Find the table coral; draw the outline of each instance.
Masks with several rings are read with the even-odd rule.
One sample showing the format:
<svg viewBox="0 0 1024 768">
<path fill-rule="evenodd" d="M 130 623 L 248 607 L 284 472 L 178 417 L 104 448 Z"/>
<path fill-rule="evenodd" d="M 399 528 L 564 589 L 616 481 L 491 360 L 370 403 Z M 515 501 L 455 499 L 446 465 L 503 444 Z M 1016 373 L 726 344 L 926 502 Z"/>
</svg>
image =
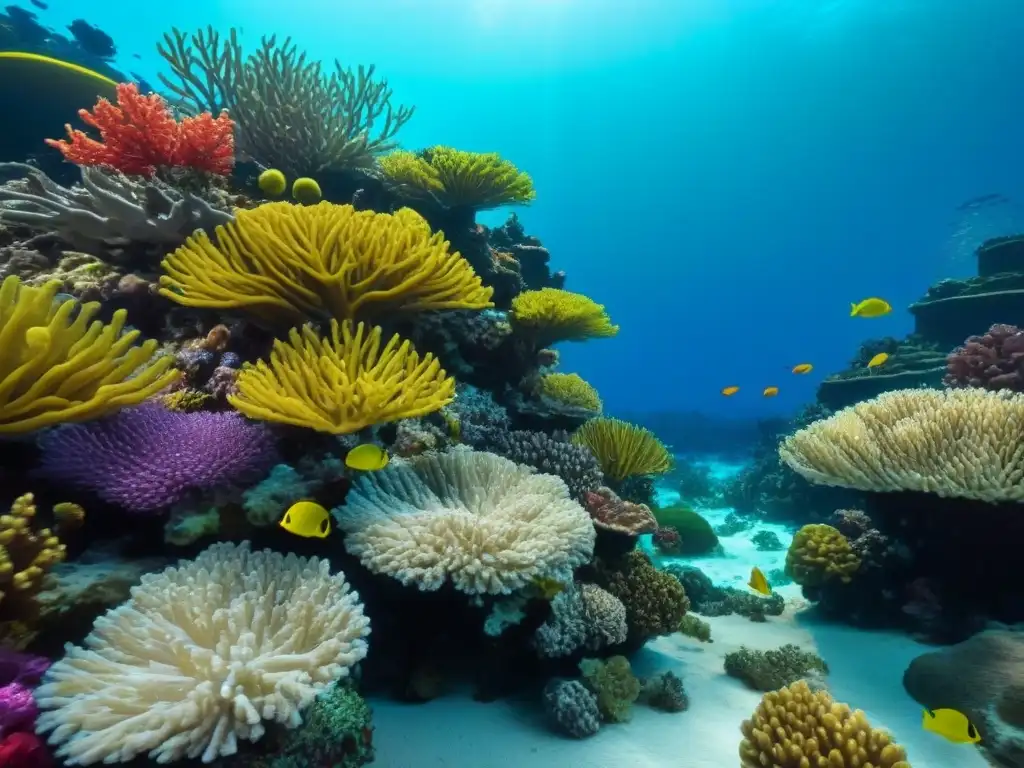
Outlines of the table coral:
<svg viewBox="0 0 1024 768">
<path fill-rule="evenodd" d="M 803 768 L 825 766 L 829 768 L 911 768 L 903 748 L 894 743 L 889 733 L 872 727 L 861 710 L 852 710 L 848 705 L 836 702 L 826 691 L 813 691 L 801 680 L 790 686 L 766 693 L 750 719 L 743 722 L 741 728 L 743 738 L 740 744 L 739 755 L 742 768 L 763 768 L 770 765 L 779 768 Z"/>
<path fill-rule="evenodd" d="M 850 581 L 860 566 L 860 559 L 853 550 L 849 540 L 833 527 L 825 524 L 808 524 L 799 529 L 794 536 L 786 555 L 786 573 L 799 585 L 812 587 L 820 585 L 826 581 L 834 578 L 845 583 Z"/>
</svg>

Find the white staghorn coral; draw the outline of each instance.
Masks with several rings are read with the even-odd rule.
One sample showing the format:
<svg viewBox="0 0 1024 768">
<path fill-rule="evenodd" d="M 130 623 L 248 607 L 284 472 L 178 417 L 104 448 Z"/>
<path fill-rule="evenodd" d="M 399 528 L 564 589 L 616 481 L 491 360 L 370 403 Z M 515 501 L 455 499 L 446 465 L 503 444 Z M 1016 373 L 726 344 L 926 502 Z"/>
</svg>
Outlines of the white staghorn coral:
<svg viewBox="0 0 1024 768">
<path fill-rule="evenodd" d="M 588 512 L 570 498 L 564 481 L 552 475 L 541 474 L 496 455 L 460 448 L 444 453 L 429 453 L 404 461 L 397 460 L 384 470 L 363 476 L 348 494 L 346 505 L 333 511 L 339 527 L 347 533 L 346 548 L 374 573 L 385 574 L 426 591 L 437 590 L 449 579 L 457 589 L 471 595 L 513 593 L 541 576 L 569 583 L 574 568 L 590 560 L 596 535 Z"/>
<path fill-rule="evenodd" d="M 195 559 L 144 577 L 129 601 L 99 619 L 82 647 L 68 646 L 65 658 L 51 666 L 35 695 L 42 713 L 37 722 L 38 733 L 52 732 L 49 740 L 66 766 L 126 762 L 145 752 L 159 764 L 200 756 L 205 763 L 236 753 L 238 739 L 256 741 L 264 734 L 264 719 L 292 728 L 301 724 L 301 713 L 327 685 L 350 674 L 348 669 L 366 656 L 369 625 L 358 596 L 339 573 L 331 575 L 328 561 L 266 551 L 251 552 L 247 541 L 238 546 L 227 542 L 210 546 Z"/>
</svg>

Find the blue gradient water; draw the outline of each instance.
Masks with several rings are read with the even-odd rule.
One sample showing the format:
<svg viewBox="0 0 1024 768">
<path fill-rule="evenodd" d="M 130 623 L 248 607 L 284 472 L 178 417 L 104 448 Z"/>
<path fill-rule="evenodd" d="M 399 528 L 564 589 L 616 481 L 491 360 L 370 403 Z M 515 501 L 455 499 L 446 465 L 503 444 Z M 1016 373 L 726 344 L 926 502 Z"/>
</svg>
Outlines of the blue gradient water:
<svg viewBox="0 0 1024 768">
<path fill-rule="evenodd" d="M 1018 0 L 631 0 L 423 0 L 222 2 L 180 0 L 175 3 L 95 3 L 87 17 L 119 41 L 122 66 L 152 78 L 162 64 L 153 46 L 167 27 L 240 26 L 250 48 L 263 33 L 290 35 L 314 56 L 350 64 L 375 63 L 402 102 L 417 104 L 417 115 L 399 136 L 411 149 L 434 143 L 501 152 L 535 177 L 539 201 L 520 213 L 528 231 L 541 237 L 569 278 L 568 286 L 604 301 L 623 330 L 618 338 L 564 350 L 564 369 L 577 371 L 597 385 L 609 411 L 682 408 L 738 415 L 784 413 L 811 399 L 817 378 L 844 367 L 864 338 L 910 331 L 906 306 L 951 268 L 944 255 L 955 207 L 968 198 L 993 192 L 1024 199 L 1023 4 Z M 849 303 L 870 294 L 886 297 L 897 309 L 889 318 L 861 322 L 847 318 Z M 78 4 L 53 0 L 43 22 L 64 25 L 82 13 Z M 814 375 L 795 379 L 788 368 L 804 360 L 816 364 Z M 746 387 L 742 395 L 724 401 L 717 392 L 728 383 Z M 781 386 L 780 397 L 766 402 L 759 392 L 767 383 Z"/>
</svg>

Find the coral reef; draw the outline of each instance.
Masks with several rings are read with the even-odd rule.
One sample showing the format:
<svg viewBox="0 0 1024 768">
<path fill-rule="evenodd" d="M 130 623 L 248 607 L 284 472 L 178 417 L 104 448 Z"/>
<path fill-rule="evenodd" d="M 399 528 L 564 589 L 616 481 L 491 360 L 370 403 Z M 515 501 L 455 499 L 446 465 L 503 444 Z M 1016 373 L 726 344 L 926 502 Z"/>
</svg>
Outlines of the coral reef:
<svg viewBox="0 0 1024 768">
<path fill-rule="evenodd" d="M 790 685 L 798 680 L 804 679 L 812 687 L 822 687 L 821 681 L 828 668 L 824 661 L 814 653 L 803 650 L 792 644 L 787 644 L 778 648 L 765 651 L 752 650 L 744 646 L 737 650 L 726 654 L 724 662 L 724 667 L 727 674 L 740 680 L 755 690 L 764 691 L 772 691 Z"/>
<path fill-rule="evenodd" d="M 545 712 L 552 723 L 561 733 L 579 739 L 594 735 L 600 728 L 601 722 L 597 696 L 576 680 L 551 680 L 545 688 L 543 695 Z"/>
<path fill-rule="evenodd" d="M 995 324 L 984 334 L 971 336 L 947 357 L 945 384 L 951 387 L 979 387 L 992 390 L 1024 391 L 1024 331 L 1013 325 Z"/>
<path fill-rule="evenodd" d="M 660 674 L 642 681 L 642 685 L 638 701 L 659 710 L 672 713 L 685 711 L 689 705 L 689 698 L 685 691 L 682 679 L 669 670 Z"/>
<path fill-rule="evenodd" d="M 599 563 L 599 581 L 606 590 L 621 601 L 626 609 L 626 619 L 628 628 L 627 645 L 639 647 L 649 638 L 659 635 L 671 634 L 676 631 L 682 618 L 690 607 L 689 600 L 679 580 L 664 572 L 657 570 L 646 555 L 637 549 L 623 556 L 615 563 Z"/>
<path fill-rule="evenodd" d="M 641 684 L 634 674 L 627 658 L 623 656 L 614 656 L 607 659 L 585 659 L 580 662 L 580 670 L 586 686 L 595 695 L 599 712 L 603 720 L 607 722 L 618 723 L 628 721 L 631 717 L 633 703 L 638 699 L 641 691 Z"/>
<path fill-rule="evenodd" d="M 714 530 L 704 517 L 688 507 L 681 505 L 654 509 L 654 515 L 658 525 L 673 529 L 678 535 L 678 541 L 674 542 L 672 554 L 692 556 L 708 554 L 715 551 L 719 545 L 718 538 Z"/>
<path fill-rule="evenodd" d="M 711 629 L 710 624 L 692 613 L 688 613 L 681 619 L 678 631 L 682 634 L 702 642 L 713 642 L 711 638 Z"/>
<path fill-rule="evenodd" d="M 786 573 L 800 586 L 819 586 L 826 581 L 833 578 L 848 583 L 860 567 L 860 559 L 853 550 L 848 539 L 835 528 L 824 524 L 807 524 L 797 531 L 787 552 L 786 561 Z"/>
<path fill-rule="evenodd" d="M 782 614 L 785 606 L 785 600 L 777 593 L 766 596 L 731 587 L 718 587 L 697 567 L 676 562 L 665 565 L 665 572 L 681 582 L 694 612 L 707 616 L 718 616 L 736 613 L 747 617 L 754 621 L 764 621 L 767 616 L 777 616 Z"/>
<path fill-rule="evenodd" d="M 739 753 L 742 768 L 763 768 L 769 764 L 783 768 L 797 768 L 815 765 L 836 768 L 855 768 L 869 765 L 875 768 L 911 768 L 904 749 L 895 744 L 888 732 L 872 728 L 863 712 L 834 701 L 827 692 L 811 690 L 804 681 L 799 681 L 787 687 L 766 693 L 750 719 L 744 721 L 741 727 L 743 736 Z"/>
<path fill-rule="evenodd" d="M 632 477 L 663 474 L 672 468 L 672 457 L 665 445 L 650 431 L 627 422 L 611 418 L 594 418 L 583 425 L 573 436 L 573 442 L 589 449 L 597 459 L 606 478 L 611 483 L 620 484 Z"/>
<path fill-rule="evenodd" d="M 626 640 L 627 634 L 626 609 L 620 600 L 596 585 L 584 583 L 569 585 L 551 601 L 551 615 L 535 632 L 533 643 L 541 658 L 555 658 L 569 656 L 583 649 L 597 651 L 604 647 L 618 645 Z"/>
</svg>

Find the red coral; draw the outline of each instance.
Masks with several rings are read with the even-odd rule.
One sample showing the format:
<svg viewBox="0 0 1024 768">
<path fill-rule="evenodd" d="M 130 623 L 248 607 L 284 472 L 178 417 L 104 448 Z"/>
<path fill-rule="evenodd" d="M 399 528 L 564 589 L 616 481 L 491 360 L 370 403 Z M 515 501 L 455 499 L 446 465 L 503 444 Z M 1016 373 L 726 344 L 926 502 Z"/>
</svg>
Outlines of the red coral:
<svg viewBox="0 0 1024 768">
<path fill-rule="evenodd" d="M 4 768 L 48 768 L 53 765 L 53 761 L 48 751 L 39 737 L 34 734 L 23 732 L 15 732 L 0 740 L 0 765 Z"/>
<path fill-rule="evenodd" d="M 1013 325 L 995 324 L 983 336 L 970 336 L 962 346 L 958 348 L 947 357 L 947 373 L 943 381 L 950 387 L 980 387 L 991 390 L 1009 389 L 1016 391 L 1024 391 L 1024 331 Z"/>
<path fill-rule="evenodd" d="M 67 161 L 86 166 L 105 165 L 127 174 L 150 176 L 159 168 L 183 168 L 223 175 L 231 173 L 234 160 L 233 122 L 224 111 L 216 118 L 206 113 L 177 122 L 158 94 L 142 95 L 134 83 L 124 83 L 117 86 L 117 106 L 103 97 L 98 101 L 92 113 L 84 109 L 79 111 L 80 118 L 87 124 L 99 130 L 101 138 L 99 142 L 67 124 L 68 140 L 47 139 L 45 143 L 60 150 Z"/>
</svg>

